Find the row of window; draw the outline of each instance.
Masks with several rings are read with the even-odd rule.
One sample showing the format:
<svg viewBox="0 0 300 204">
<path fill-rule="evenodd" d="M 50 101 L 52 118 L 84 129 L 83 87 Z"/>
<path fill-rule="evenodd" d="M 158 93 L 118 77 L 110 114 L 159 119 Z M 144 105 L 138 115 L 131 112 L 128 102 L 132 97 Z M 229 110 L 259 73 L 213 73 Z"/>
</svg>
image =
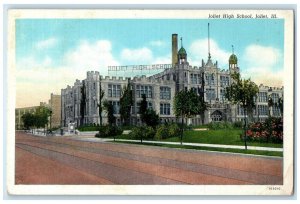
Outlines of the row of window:
<svg viewBox="0 0 300 204">
<path fill-rule="evenodd" d="M 259 116 L 260 115 L 265 116 L 269 115 L 269 107 L 266 105 L 258 105 L 257 110 Z M 280 108 L 277 106 L 273 106 L 270 110 L 273 116 L 279 116 L 280 114 Z M 238 115 L 245 115 L 245 112 L 243 108 L 239 106 L 238 105 L 237 110 Z M 257 116 L 256 109 L 253 109 L 253 114 Z"/>
</svg>

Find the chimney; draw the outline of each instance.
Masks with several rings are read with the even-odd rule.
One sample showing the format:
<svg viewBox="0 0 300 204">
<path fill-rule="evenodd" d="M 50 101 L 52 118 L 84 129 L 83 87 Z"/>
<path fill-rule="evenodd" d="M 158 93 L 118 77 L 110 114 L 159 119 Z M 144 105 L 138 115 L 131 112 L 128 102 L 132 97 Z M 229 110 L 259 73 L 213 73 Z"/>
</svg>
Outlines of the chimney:
<svg viewBox="0 0 300 204">
<path fill-rule="evenodd" d="M 174 67 L 177 62 L 178 64 L 178 58 L 177 54 L 178 50 L 178 43 L 177 36 L 179 35 L 175 34 L 172 34 L 172 67 Z"/>
</svg>

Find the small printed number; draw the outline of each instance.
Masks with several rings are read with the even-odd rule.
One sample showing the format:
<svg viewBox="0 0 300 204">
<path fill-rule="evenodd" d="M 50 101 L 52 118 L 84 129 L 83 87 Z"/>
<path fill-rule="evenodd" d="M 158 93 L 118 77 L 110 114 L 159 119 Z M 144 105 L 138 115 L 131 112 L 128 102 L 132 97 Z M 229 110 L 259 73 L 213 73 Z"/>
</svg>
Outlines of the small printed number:
<svg viewBox="0 0 300 204">
<path fill-rule="evenodd" d="M 280 190 L 282 188 L 278 187 L 273 187 L 275 186 L 271 187 L 268 187 L 269 190 Z"/>
</svg>

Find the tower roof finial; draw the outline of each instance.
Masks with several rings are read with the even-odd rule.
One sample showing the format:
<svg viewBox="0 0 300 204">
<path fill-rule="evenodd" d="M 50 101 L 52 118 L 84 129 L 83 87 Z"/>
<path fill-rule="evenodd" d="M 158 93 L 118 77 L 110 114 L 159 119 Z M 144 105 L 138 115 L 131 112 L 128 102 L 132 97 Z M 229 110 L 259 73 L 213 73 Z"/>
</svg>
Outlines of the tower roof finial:
<svg viewBox="0 0 300 204">
<path fill-rule="evenodd" d="M 180 39 L 181 43 L 181 47 L 183 47 L 182 38 L 182 36 Z"/>
<path fill-rule="evenodd" d="M 234 45 L 232 45 L 232 54 L 234 54 Z"/>
<path fill-rule="evenodd" d="M 208 24 L 208 58 L 210 59 L 211 58 L 210 49 L 210 36 L 209 23 Z"/>
</svg>

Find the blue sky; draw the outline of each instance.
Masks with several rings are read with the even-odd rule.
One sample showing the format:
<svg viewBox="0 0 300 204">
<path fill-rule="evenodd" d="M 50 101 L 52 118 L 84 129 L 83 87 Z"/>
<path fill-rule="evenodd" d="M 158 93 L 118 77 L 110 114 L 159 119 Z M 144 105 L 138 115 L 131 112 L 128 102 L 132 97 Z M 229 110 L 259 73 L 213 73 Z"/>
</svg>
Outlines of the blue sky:
<svg viewBox="0 0 300 204">
<path fill-rule="evenodd" d="M 81 19 L 22 19 L 16 21 L 16 49 L 17 71 L 17 96 L 21 100 L 21 93 L 35 86 L 39 82 L 41 90 L 47 88 L 49 96 L 51 92 L 57 93 L 68 84 L 72 85 L 76 78 L 83 80 L 86 70 L 97 70 L 103 75 L 107 75 L 107 65 L 114 65 L 171 63 L 171 34 L 176 33 L 183 38 L 183 45 L 187 51 L 189 63 L 194 66 L 199 66 L 202 59 L 207 60 L 207 24 L 210 23 L 211 52 L 213 60 L 218 60 L 221 69 L 228 69 L 228 59 L 231 53 L 231 45 L 234 45 L 234 51 L 239 60 L 239 65 L 245 77 L 250 77 L 257 83 L 263 83 L 267 85 L 282 85 L 281 75 L 283 70 L 284 24 L 283 19 L 217 19 L 143 19 Z M 19 106 L 28 106 L 30 103 L 20 103 Z M 269 78 L 259 76 L 269 74 Z M 63 73 L 63 77 L 59 76 Z"/>
</svg>

